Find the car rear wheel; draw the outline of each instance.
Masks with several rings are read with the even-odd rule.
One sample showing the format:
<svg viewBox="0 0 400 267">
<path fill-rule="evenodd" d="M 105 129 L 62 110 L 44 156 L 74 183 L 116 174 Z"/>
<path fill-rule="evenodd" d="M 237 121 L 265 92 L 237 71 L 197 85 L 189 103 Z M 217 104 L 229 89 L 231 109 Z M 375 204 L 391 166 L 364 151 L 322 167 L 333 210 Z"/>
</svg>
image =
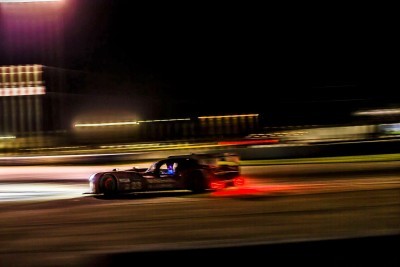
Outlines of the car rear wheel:
<svg viewBox="0 0 400 267">
<path fill-rule="evenodd" d="M 102 191 L 104 195 L 112 195 L 116 193 L 117 191 L 117 183 L 115 177 L 109 174 L 107 174 L 103 176 L 101 180 L 101 185 Z"/>
<path fill-rule="evenodd" d="M 196 171 L 192 173 L 189 178 L 190 178 L 190 184 L 189 189 L 194 193 L 201 193 L 205 192 L 207 188 L 206 183 L 206 179 L 205 179 L 203 174 L 199 171 Z"/>
</svg>

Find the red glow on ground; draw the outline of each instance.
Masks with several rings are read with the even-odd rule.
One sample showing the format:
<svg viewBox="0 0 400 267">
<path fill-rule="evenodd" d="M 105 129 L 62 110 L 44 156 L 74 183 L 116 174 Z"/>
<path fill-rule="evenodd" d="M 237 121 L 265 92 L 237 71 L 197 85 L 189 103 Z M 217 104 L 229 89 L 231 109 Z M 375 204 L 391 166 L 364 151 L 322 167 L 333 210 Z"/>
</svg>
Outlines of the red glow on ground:
<svg viewBox="0 0 400 267">
<path fill-rule="evenodd" d="M 296 189 L 295 186 L 287 185 L 270 185 L 266 186 L 258 186 L 250 187 L 252 186 L 243 187 L 231 188 L 223 190 L 216 191 L 212 193 L 212 196 L 221 197 L 228 197 L 251 196 L 265 196 L 292 192 Z"/>
</svg>

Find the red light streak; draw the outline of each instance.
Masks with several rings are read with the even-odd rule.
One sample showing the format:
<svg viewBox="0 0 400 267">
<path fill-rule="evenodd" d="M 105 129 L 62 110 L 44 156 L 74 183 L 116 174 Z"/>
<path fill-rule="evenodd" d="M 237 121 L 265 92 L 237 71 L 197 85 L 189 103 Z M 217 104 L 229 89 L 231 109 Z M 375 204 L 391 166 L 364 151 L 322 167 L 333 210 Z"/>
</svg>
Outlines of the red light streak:
<svg viewBox="0 0 400 267">
<path fill-rule="evenodd" d="M 216 191 L 212 193 L 212 196 L 219 197 L 257 197 L 272 196 L 277 194 L 288 193 L 292 193 L 299 192 L 299 188 L 297 186 L 287 185 L 278 185 L 274 185 L 260 186 L 251 186 L 232 188 Z M 303 188 L 300 192 L 305 190 Z"/>
<path fill-rule="evenodd" d="M 234 185 L 237 186 L 243 186 L 245 183 L 245 179 L 241 177 L 238 177 L 234 179 Z"/>
<path fill-rule="evenodd" d="M 225 183 L 223 182 L 211 182 L 210 187 L 212 188 L 210 189 L 216 190 L 220 190 L 225 188 Z"/>
</svg>

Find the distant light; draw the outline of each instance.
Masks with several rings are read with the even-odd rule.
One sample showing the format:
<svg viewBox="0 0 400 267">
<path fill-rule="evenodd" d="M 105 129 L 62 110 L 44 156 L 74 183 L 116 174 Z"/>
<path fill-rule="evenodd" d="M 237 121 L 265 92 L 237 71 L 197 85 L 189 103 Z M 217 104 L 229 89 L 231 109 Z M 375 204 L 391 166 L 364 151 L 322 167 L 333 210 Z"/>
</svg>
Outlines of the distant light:
<svg viewBox="0 0 400 267">
<path fill-rule="evenodd" d="M 20 65 L 0 66 L 0 96 L 13 96 L 36 95 L 42 95 L 46 93 L 45 87 L 43 85 L 43 65 L 33 64 L 35 65 Z"/>
<path fill-rule="evenodd" d="M 258 114 L 242 114 L 240 115 L 230 115 L 214 116 L 202 116 L 197 118 L 202 119 L 211 119 L 218 118 L 216 119 L 221 118 L 231 118 L 248 117 L 256 117 L 260 115 Z"/>
<path fill-rule="evenodd" d="M 137 125 L 141 123 L 145 123 L 164 122 L 185 121 L 190 121 L 190 118 L 180 118 L 176 119 L 164 119 L 148 120 L 130 121 L 114 122 L 94 123 L 77 123 L 73 126 L 76 127 L 93 127 L 112 126 L 116 126 L 133 125 Z"/>
<path fill-rule="evenodd" d="M 63 0 L 0 0 L 0 3 L 21 3 L 38 2 L 58 2 Z"/>
<path fill-rule="evenodd" d="M 18 96 L 37 95 L 41 95 L 45 94 L 45 87 L 43 86 L 38 86 L 34 87 L 26 87 L 6 88 L 0 88 L 0 97 L 5 96 Z"/>
<path fill-rule="evenodd" d="M 111 126 L 120 126 L 133 125 L 137 125 L 140 123 L 136 121 L 127 121 L 125 122 L 115 122 L 97 123 L 78 123 L 73 126 L 78 127 L 94 127 Z"/>
<path fill-rule="evenodd" d="M 0 136 L 0 139 L 14 139 L 17 137 L 13 136 Z"/>
<path fill-rule="evenodd" d="M 371 110 L 355 112 L 354 111 L 353 115 L 360 116 L 364 115 L 373 116 L 377 116 L 392 115 L 396 115 L 400 114 L 400 109 L 374 109 L 376 110 Z"/>
<path fill-rule="evenodd" d="M 160 122 L 165 122 L 180 121 L 188 121 L 191 119 L 189 118 L 179 118 L 177 119 L 164 119 L 148 120 L 142 120 L 137 122 L 142 123 Z"/>
<path fill-rule="evenodd" d="M 395 123 L 393 124 L 383 124 L 379 125 L 379 127 L 384 133 L 391 134 L 399 135 L 400 133 L 400 123 Z"/>
</svg>

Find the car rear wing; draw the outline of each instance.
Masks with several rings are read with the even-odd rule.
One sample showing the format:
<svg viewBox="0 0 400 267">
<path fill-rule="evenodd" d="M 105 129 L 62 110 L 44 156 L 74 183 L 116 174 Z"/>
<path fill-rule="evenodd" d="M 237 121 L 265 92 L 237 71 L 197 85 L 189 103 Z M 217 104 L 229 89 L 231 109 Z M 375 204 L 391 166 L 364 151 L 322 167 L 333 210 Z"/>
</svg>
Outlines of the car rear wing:
<svg viewBox="0 0 400 267">
<path fill-rule="evenodd" d="M 239 166 L 240 162 L 240 158 L 238 154 L 230 153 L 219 153 L 217 154 L 207 154 L 200 158 L 199 160 L 201 164 L 216 166 Z"/>
<path fill-rule="evenodd" d="M 184 155 L 180 155 L 170 156 L 167 158 L 191 158 L 197 160 L 200 164 L 204 165 L 217 166 L 238 166 L 240 163 L 240 157 L 238 154 L 234 153 L 203 153 L 199 154 L 191 153 L 193 154 Z"/>
</svg>

